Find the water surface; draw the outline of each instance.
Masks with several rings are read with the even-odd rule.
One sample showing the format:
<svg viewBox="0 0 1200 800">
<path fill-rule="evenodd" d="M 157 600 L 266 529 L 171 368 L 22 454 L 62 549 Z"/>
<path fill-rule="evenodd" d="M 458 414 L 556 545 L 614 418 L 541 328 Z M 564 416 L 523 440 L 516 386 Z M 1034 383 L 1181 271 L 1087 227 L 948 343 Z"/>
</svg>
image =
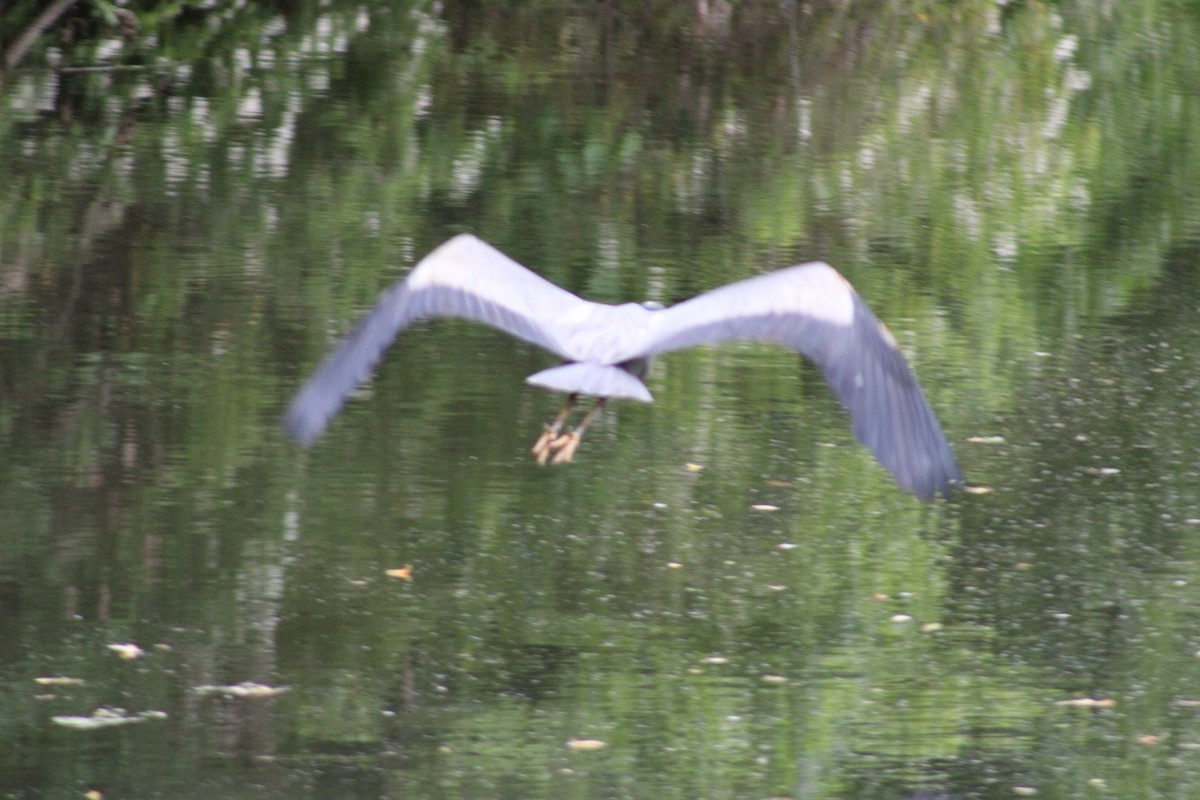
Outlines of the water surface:
<svg viewBox="0 0 1200 800">
<path fill-rule="evenodd" d="M 1200 223 L 1195 9 L 1174 3 L 796 9 L 740 4 L 724 13 L 611 3 L 604 9 L 332 2 L 274 14 L 256 5 L 209 22 L 167 21 L 137 70 L 62 73 L 45 64 L 100 59 L 104 50 L 38 54 L 6 84 L 0 116 L 0 627 L 0 791 L 12 797 L 144 796 L 693 797 L 1188 797 L 1200 786 L 1197 633 L 1197 246 Z M 560 285 L 595 300 L 676 302 L 728 281 L 812 258 L 837 264 L 897 335 L 977 492 L 927 506 L 903 494 L 861 445 L 816 369 L 777 347 L 736 345 L 669 355 L 649 381 L 655 405 L 616 405 L 599 419 L 569 469 L 539 469 L 527 451 L 559 400 L 522 382 L 553 359 L 488 329 L 446 321 L 413 328 L 310 452 L 286 443 L 277 422 L 293 391 L 380 292 L 432 247 L 470 230 Z M 122 727 L 79 730 L 54 720 L 106 708 L 165 712 Z M 250 681 L 286 692 L 211 690 Z"/>
</svg>

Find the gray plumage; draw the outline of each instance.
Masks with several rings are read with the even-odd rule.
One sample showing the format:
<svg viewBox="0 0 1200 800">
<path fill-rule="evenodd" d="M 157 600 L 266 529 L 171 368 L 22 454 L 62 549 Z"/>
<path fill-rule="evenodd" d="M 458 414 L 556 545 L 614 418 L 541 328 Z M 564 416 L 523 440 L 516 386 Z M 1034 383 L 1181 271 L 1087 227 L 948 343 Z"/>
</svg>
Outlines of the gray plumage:
<svg viewBox="0 0 1200 800">
<path fill-rule="evenodd" d="M 774 342 L 791 346 L 816 363 L 851 416 L 854 433 L 893 474 L 899 486 L 923 499 L 950 492 L 963 480 L 937 420 L 896 342 L 845 279 L 830 266 L 817 262 L 783 269 L 721 287 L 664 310 L 630 302 L 616 306 L 586 301 L 539 277 L 478 238 L 464 233 L 450 240 L 422 259 L 406 278 L 392 286 L 335 352 L 329 356 L 291 402 L 283 424 L 293 439 L 305 447 L 316 440 L 352 390 L 367 377 L 398 333 L 420 318 L 453 317 L 487 324 L 552 352 L 568 363 L 529 376 L 529 383 L 565 393 L 653 402 L 642 380 L 654 355 L 693 346 L 738 339 Z"/>
</svg>

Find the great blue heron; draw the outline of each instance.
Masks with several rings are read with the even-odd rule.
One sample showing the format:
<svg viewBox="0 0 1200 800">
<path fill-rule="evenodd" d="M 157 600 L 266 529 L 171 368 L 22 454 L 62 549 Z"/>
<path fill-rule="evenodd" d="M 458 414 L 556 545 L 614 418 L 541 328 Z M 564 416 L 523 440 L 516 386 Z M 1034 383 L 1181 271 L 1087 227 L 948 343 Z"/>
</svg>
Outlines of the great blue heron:
<svg viewBox="0 0 1200 800">
<path fill-rule="evenodd" d="M 451 317 L 481 322 L 550 351 L 568 362 L 528 376 L 527 383 L 569 394 L 563 410 L 544 429 L 532 451 L 540 464 L 570 462 L 587 426 L 609 398 L 654 401 L 643 380 L 654 355 L 697 345 L 739 339 L 760 340 L 790 345 L 815 362 L 850 413 L 855 434 L 893 474 L 899 486 L 923 499 L 949 494 L 962 478 L 940 426 L 895 340 L 844 278 L 830 266 L 816 261 L 728 284 L 666 309 L 656 304 L 625 303 L 617 306 L 586 301 L 538 276 L 478 238 L 463 233 L 432 251 L 405 277 L 388 290 L 343 343 L 324 362 L 294 398 L 285 417 L 285 429 L 301 446 L 312 444 L 355 387 L 366 378 L 398 333 L 420 318 Z M 599 398 L 573 431 L 561 430 L 581 394 Z"/>
</svg>

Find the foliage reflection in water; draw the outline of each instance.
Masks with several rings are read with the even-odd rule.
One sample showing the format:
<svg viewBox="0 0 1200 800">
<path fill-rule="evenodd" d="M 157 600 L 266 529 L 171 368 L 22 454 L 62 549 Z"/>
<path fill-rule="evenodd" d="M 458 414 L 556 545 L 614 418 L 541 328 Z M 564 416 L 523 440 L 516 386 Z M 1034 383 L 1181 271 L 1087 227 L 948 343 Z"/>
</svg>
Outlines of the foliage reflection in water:
<svg viewBox="0 0 1200 800">
<path fill-rule="evenodd" d="M 197 25 L 181 17 L 131 43 L 56 45 L 61 64 L 130 55 L 138 69 L 68 74 L 36 66 L 9 74 L 0 117 L 0 436 L 0 665 L 0 794 L 135 795 L 610 796 L 970 797 L 1196 794 L 1197 575 L 1196 268 L 1198 166 L 1196 16 L 1181 5 L 1146 1 L 1115 5 L 959 3 L 947 8 L 789 8 L 751 3 L 707 16 L 618 1 L 613 14 L 510 4 L 303 4 L 284 17 L 253 3 Z M 527 462 L 527 440 L 556 402 L 521 382 L 550 361 L 488 330 L 438 322 L 438 335 L 406 337 L 319 449 L 300 455 L 276 428 L 288 395 L 355 317 L 431 245 L 470 229 L 575 293 L 607 302 L 647 298 L 668 304 L 767 269 L 820 257 L 838 265 L 895 331 L 972 476 L 996 490 L 929 508 L 901 495 L 853 437 L 819 374 L 788 352 L 740 345 L 671 355 L 653 379 L 656 410 L 626 406 L 600 420 L 572 470 L 548 473 Z M 82 732 L 52 720 L 95 717 L 145 721 Z"/>
</svg>

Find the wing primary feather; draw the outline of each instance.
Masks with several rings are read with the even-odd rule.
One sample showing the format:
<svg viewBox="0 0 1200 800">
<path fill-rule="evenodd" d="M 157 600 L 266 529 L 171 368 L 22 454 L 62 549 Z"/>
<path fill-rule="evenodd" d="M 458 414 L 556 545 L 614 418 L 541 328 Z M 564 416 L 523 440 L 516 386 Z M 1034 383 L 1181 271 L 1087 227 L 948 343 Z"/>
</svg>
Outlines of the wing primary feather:
<svg viewBox="0 0 1200 800">
<path fill-rule="evenodd" d="M 369 375 L 398 334 L 418 319 L 452 316 L 492 326 L 568 359 L 573 357 L 568 345 L 572 331 L 570 320 L 586 317 L 587 302 L 543 279 L 474 236 L 465 234 L 455 237 L 430 253 L 403 279 L 386 291 L 350 334 L 319 367 L 294 398 L 283 418 L 284 429 L 297 443 L 306 446 L 316 440 L 356 386 Z"/>
<path fill-rule="evenodd" d="M 643 353 L 654 354 L 701 344 L 713 344 L 735 339 L 767 341 L 793 346 L 820 367 L 836 396 L 849 410 L 855 435 L 893 475 L 899 486 L 923 499 L 949 494 L 962 479 L 944 434 L 904 356 L 868 306 L 835 270 L 822 262 L 785 269 L 722 287 L 655 314 L 657 323 L 643 342 Z"/>
<path fill-rule="evenodd" d="M 307 447 L 320 436 L 330 419 L 340 409 L 348 395 L 368 376 L 399 332 L 410 323 L 413 316 L 405 286 L 400 284 L 388 291 L 374 308 L 330 356 L 326 359 L 293 399 L 284 417 L 284 427 L 293 440 Z"/>
</svg>

